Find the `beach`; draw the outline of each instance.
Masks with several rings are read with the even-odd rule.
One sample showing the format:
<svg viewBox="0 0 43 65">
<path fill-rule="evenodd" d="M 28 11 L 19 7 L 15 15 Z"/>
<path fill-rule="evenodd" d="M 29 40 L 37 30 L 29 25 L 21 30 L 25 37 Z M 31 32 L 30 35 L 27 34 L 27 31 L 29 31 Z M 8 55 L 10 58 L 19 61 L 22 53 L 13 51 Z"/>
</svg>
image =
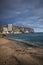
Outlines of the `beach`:
<svg viewBox="0 0 43 65">
<path fill-rule="evenodd" d="M 11 40 L 6 38 L 0 38 L 0 65 L 43 65 L 43 47 L 41 48 L 42 47 L 37 47 L 24 44 L 23 42 L 19 42 L 15 40 Z"/>
</svg>

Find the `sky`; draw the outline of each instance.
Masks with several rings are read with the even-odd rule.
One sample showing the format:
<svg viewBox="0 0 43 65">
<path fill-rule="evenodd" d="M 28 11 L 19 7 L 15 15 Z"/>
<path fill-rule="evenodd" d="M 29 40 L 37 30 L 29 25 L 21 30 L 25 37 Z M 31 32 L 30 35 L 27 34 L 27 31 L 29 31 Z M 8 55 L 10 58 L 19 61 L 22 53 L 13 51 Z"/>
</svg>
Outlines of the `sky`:
<svg viewBox="0 0 43 65">
<path fill-rule="evenodd" d="M 8 23 L 15 25 L 20 26 L 33 28 L 35 32 L 43 32 L 43 0 L 0 0 L 1 4 L 0 2 L 0 25 L 4 25 L 2 24 L 6 25 L 4 24 L 10 24 Z"/>
</svg>

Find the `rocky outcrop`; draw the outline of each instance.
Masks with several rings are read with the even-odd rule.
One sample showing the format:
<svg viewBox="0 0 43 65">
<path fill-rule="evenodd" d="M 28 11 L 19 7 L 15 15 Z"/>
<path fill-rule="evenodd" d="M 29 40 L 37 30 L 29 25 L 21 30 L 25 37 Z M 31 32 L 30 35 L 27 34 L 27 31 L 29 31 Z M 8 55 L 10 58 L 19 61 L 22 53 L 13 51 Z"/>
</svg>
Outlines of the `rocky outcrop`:
<svg viewBox="0 0 43 65">
<path fill-rule="evenodd" d="M 10 31 L 8 31 L 8 25 L 3 25 L 2 27 L 6 28 L 5 29 L 5 30 L 3 30 L 6 34 L 7 32 L 10 33 L 33 33 L 34 31 L 34 29 L 25 27 L 17 26 L 13 25 L 11 26 L 12 30 Z M 6 29 L 7 27 L 7 31 L 4 31 L 6 30 Z M 9 27 L 9 29 L 10 29 L 10 28 Z"/>
<path fill-rule="evenodd" d="M 31 28 L 27 28 L 25 27 L 15 26 L 13 24 L 13 32 L 16 33 L 14 32 L 21 33 L 33 33 L 35 31 Z"/>
</svg>

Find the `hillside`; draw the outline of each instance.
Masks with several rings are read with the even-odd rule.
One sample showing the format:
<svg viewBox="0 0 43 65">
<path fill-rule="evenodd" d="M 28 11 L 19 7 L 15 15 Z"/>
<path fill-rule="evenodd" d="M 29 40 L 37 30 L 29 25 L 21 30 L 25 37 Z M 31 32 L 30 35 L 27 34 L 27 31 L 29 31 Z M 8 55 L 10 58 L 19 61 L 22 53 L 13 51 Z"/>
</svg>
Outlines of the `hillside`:
<svg viewBox="0 0 43 65">
<path fill-rule="evenodd" d="M 14 26 L 13 24 L 13 31 L 16 32 L 27 33 L 33 33 L 35 31 L 31 28 L 23 27 L 18 26 Z"/>
<path fill-rule="evenodd" d="M 6 34 L 7 32 L 14 33 L 33 33 L 34 31 L 34 29 L 25 27 L 17 26 L 9 24 L 11 25 L 7 26 L 9 25 L 1 25 L 0 31 L 3 27 L 3 30 Z"/>
</svg>

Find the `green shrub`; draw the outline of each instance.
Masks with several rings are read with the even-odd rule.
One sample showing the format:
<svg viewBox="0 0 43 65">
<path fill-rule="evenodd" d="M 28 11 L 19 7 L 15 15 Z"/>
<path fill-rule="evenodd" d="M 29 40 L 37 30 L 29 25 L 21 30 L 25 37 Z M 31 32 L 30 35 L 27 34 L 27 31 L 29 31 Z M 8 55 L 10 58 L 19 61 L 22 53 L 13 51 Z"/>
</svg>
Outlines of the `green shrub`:
<svg viewBox="0 0 43 65">
<path fill-rule="evenodd" d="M 3 29 L 2 25 L 1 27 L 0 25 L 0 33 L 2 33 Z"/>
</svg>

